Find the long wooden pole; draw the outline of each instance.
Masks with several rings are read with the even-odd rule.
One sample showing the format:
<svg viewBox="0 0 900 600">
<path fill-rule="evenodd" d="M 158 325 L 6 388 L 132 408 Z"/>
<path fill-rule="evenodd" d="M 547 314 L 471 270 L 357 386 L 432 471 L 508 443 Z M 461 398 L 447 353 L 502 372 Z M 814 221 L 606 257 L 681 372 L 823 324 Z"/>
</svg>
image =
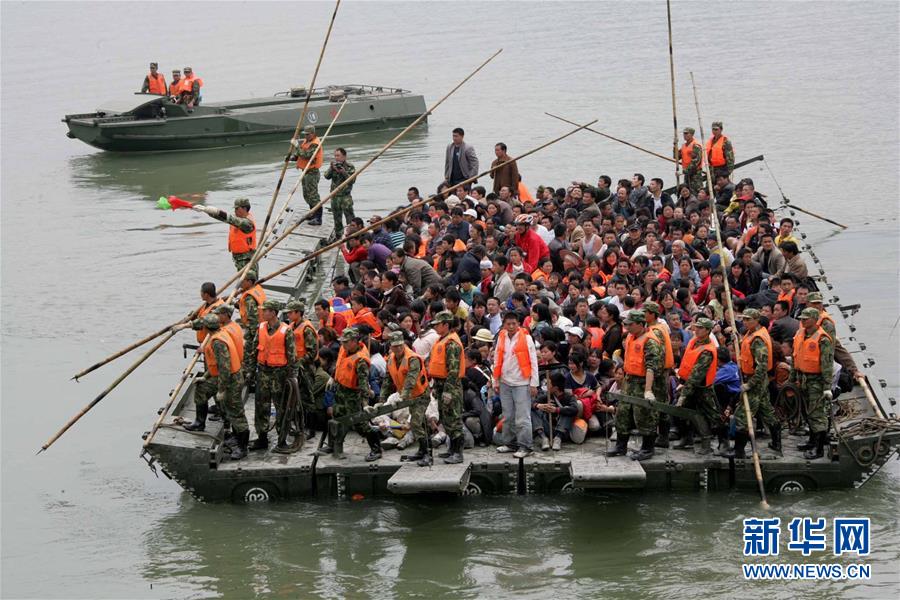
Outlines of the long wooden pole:
<svg viewBox="0 0 900 600">
<path fill-rule="evenodd" d="M 398 218 L 418 209 L 435 200 L 443 197 L 443 194 L 433 194 L 427 198 L 413 203 L 409 206 L 395 211 L 378 221 L 353 232 L 334 242 L 314 251 L 266 276 L 259 279 L 258 282 L 265 282 L 344 244 L 348 240 L 359 236 L 381 226 L 384 222 Z M 508 161 L 518 161 L 566 138 L 596 122 L 595 120 L 587 124 L 579 126 L 575 129 L 565 134 L 551 140 Z M 456 185 L 465 185 L 489 174 L 501 167 L 503 162 Z"/>
<path fill-rule="evenodd" d="M 430 108 L 420 117 L 389 142 L 359 170 L 358 170 L 302 217 L 273 242 L 267 249 L 260 254 L 255 254 L 239 275 L 243 277 L 255 264 L 259 260 L 290 234 L 295 228 L 356 178 L 415 126 L 438 106 L 503 51 L 500 49 L 484 62 L 463 80 L 438 102 Z M 149 446 L 162 422 L 167 415 L 174 401 L 180 393 L 200 355 L 211 339 L 211 335 L 207 337 L 196 351 L 193 358 L 183 372 L 179 383 L 173 391 L 144 443 L 145 448 Z M 231 304 L 238 291 L 234 289 L 224 303 Z M 261 284 L 264 280 L 256 280 Z M 311 255 L 306 255 L 308 260 Z"/>
<path fill-rule="evenodd" d="M 670 73 L 672 110 L 674 134 L 673 139 L 673 157 L 676 159 L 675 168 L 676 188 L 680 185 L 680 165 L 678 149 L 678 131 L 676 107 L 675 77 L 674 72 L 673 38 L 672 33 L 671 0 L 666 0 L 667 8 L 668 36 L 669 61 Z"/>
<path fill-rule="evenodd" d="M 749 400 L 746 392 L 742 390 L 741 394 L 742 402 L 745 413 L 748 433 L 750 438 L 753 464 L 763 508 L 770 508 L 767 500 L 756 439 L 755 435 L 754 418 L 750 409 Z M 732 330 L 732 340 L 736 363 L 740 364 L 740 344 L 738 336 L 730 285 L 727 276 L 723 280 L 729 324 Z M 701 144 L 705 147 L 704 132 L 695 82 L 693 72 L 690 73 L 701 139 Z M 719 223 L 715 202 L 710 202 L 712 210 L 712 216 L 716 224 L 715 231 L 718 247 L 723 249 Z M 714 197 L 709 161 L 703 161 L 707 177 L 707 185 L 710 197 Z M 723 268 L 725 267 L 723 254 Z"/>
<path fill-rule="evenodd" d="M 293 148 L 293 143 L 299 136 L 306 115 L 317 77 L 341 2 L 341 0 L 337 0 L 332 16 L 327 29 L 325 38 L 321 48 L 301 112 L 291 140 L 291 148 Z M 262 230 L 264 232 L 267 230 L 275 203 L 280 191 L 290 160 L 285 160 L 277 183 L 270 201 Z"/>
<path fill-rule="evenodd" d="M 808 210 L 799 207 L 791 203 L 784 193 L 772 170 L 764 158 L 763 161 L 782 197 L 784 206 L 789 207 L 829 223 L 843 229 L 847 229 L 847 226 Z"/>
<path fill-rule="evenodd" d="M 105 397 L 123 380 L 132 372 L 137 368 L 158 349 L 172 338 L 176 334 L 169 332 L 166 336 L 134 363 L 100 394 L 84 407 L 46 442 L 37 453 L 38 455 L 46 450 L 60 437 L 97 404 Z"/>
<path fill-rule="evenodd" d="M 678 162 L 674 159 L 646 149 L 626 141 L 586 126 L 586 130 L 623 144 L 661 159 L 674 163 Z M 578 125 L 577 123 L 556 115 L 546 112 L 544 113 L 546 115 L 572 125 Z"/>
</svg>

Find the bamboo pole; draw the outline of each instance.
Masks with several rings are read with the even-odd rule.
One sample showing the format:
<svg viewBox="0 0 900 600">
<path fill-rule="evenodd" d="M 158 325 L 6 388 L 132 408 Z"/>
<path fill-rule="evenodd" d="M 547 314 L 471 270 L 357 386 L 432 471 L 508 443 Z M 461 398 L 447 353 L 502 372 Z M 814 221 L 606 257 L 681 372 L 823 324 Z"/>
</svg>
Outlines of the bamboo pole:
<svg viewBox="0 0 900 600">
<path fill-rule="evenodd" d="M 157 350 L 176 334 L 169 332 L 170 333 L 143 355 L 124 372 L 109 386 L 89 403 L 84 407 L 47 441 L 42 446 L 37 454 L 44 452 L 60 437 L 97 404 L 105 397 L 123 380 L 132 372 L 136 369 Z"/>
<path fill-rule="evenodd" d="M 834 225 L 842 229 L 847 229 L 847 226 L 808 210 L 799 207 L 791 203 L 784 193 L 784 192 L 767 162 L 764 158 L 763 161 L 782 197 L 784 206 L 794 209 L 829 223 Z"/>
<path fill-rule="evenodd" d="M 628 142 L 592 128 L 586 126 L 586 130 L 623 144 L 661 159 L 673 163 L 677 163 L 678 161 L 674 159 L 657 153 Z M 546 115 L 572 125 L 578 125 L 577 123 L 545 111 Z"/>
<path fill-rule="evenodd" d="M 883 420 L 886 419 L 884 413 L 876 400 L 866 377 L 862 373 L 858 373 L 857 377 L 857 381 L 861 386 L 870 405 L 874 413 L 875 417 Z"/>
<path fill-rule="evenodd" d="M 348 240 L 359 236 L 381 225 L 384 222 L 401 217 L 443 196 L 443 194 L 433 194 L 427 198 L 414 203 L 407 207 L 397 210 L 378 221 L 362 228 L 322 248 L 318 249 L 264 277 L 258 279 L 258 283 L 262 283 L 280 275 L 300 265 L 342 245 Z M 596 119 L 585 125 L 580 125 L 575 129 L 565 134 L 547 142 L 512 159 L 513 162 L 520 160 L 566 138 L 596 122 Z M 505 163 L 501 163 L 456 185 L 466 185 L 500 168 Z"/>
<path fill-rule="evenodd" d="M 747 428 L 751 444 L 753 466 L 761 498 L 761 504 L 764 509 L 770 508 L 767 500 L 756 439 L 753 417 L 746 392 L 742 390 L 741 394 L 742 402 L 746 417 Z M 730 285 L 727 276 L 723 280 L 729 324 L 732 330 L 732 339 L 736 363 L 740 364 L 740 343 L 738 339 L 738 331 L 735 319 Z M 690 73 L 701 140 L 701 144 L 705 147 L 704 132 L 695 82 L 693 72 Z M 710 202 L 712 210 L 712 216 L 716 223 L 715 232 L 718 246 L 720 250 L 724 248 L 721 237 L 721 228 L 719 224 L 717 210 L 714 202 Z M 707 177 L 707 185 L 710 197 L 714 197 L 709 161 L 703 161 Z M 723 269 L 725 268 L 723 255 Z"/>
<path fill-rule="evenodd" d="M 676 161 L 675 167 L 676 189 L 680 184 L 680 165 L 678 147 L 678 130 L 676 108 L 675 80 L 674 69 L 673 40 L 672 33 L 671 0 L 666 0 L 667 8 L 668 38 L 669 61 L 670 73 L 672 110 L 674 134 L 673 139 L 673 156 Z"/>
</svg>

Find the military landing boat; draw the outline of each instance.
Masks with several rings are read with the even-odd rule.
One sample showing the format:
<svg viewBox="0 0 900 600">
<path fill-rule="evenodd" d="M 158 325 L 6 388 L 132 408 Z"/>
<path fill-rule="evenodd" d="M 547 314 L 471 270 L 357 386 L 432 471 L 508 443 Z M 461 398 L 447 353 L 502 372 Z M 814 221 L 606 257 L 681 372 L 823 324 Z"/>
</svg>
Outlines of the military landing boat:
<svg viewBox="0 0 900 600">
<path fill-rule="evenodd" d="M 172 103 L 166 96 L 137 93 L 137 100 L 105 102 L 96 112 L 66 115 L 62 120 L 68 127 L 67 137 L 78 139 L 99 149 L 122 152 L 192 150 L 249 145 L 290 139 L 294 131 L 307 94 L 305 88 L 295 88 L 269 97 L 211 103 L 202 102 L 190 111 L 185 105 Z M 305 124 L 328 126 L 345 98 L 348 102 L 334 126 L 332 135 L 336 135 L 405 127 L 426 111 L 424 96 L 403 89 L 368 85 L 341 85 L 316 88 L 312 91 Z"/>
</svg>

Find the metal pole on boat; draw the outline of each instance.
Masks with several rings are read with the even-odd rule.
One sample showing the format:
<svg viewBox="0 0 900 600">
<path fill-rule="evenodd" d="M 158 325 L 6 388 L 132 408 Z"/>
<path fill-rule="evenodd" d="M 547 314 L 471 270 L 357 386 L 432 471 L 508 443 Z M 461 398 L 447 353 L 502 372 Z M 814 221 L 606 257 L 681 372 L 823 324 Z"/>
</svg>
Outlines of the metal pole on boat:
<svg viewBox="0 0 900 600">
<path fill-rule="evenodd" d="M 741 395 L 742 402 L 746 417 L 747 429 L 751 444 L 752 458 L 755 473 L 761 498 L 761 504 L 764 509 L 769 508 L 763 479 L 754 426 L 754 418 L 751 412 L 747 393 L 742 390 Z M 727 314 L 732 332 L 732 339 L 735 356 L 735 363 L 740 364 L 740 344 L 738 337 L 731 292 L 731 288 L 727 276 L 723 280 L 726 302 Z M 705 148 L 705 139 L 697 92 L 693 72 L 690 73 L 702 146 Z M 716 225 L 715 231 L 718 247 L 722 250 L 721 228 L 715 203 L 711 201 L 712 215 Z M 711 198 L 715 197 L 712 182 L 711 169 L 708 160 L 704 160 L 703 164 L 707 177 L 707 186 Z M 739 377 L 743 386 L 743 378 L 738 368 Z M 724 255 L 721 256 L 724 269 Z"/>
<path fill-rule="evenodd" d="M 389 214 L 382 219 L 350 234 L 336 241 L 310 253 L 270 274 L 258 279 L 258 283 L 262 283 L 280 275 L 316 257 L 340 246 L 350 239 L 357 237 L 380 226 L 385 222 L 405 215 L 426 205 L 443 196 L 442 194 L 433 194 L 427 198 L 414 203 L 409 206 Z M 566 138 L 596 122 L 595 119 L 587 124 L 579 126 L 575 129 L 563 135 L 553 139 L 512 159 L 513 162 L 520 160 Z M 457 184 L 458 185 L 465 185 L 489 174 L 501 167 L 502 163 Z"/>
<path fill-rule="evenodd" d="M 668 43 L 671 89 L 672 110 L 674 134 L 673 139 L 673 156 L 676 161 L 675 167 L 676 189 L 680 184 L 680 167 L 678 147 L 678 130 L 676 108 L 675 77 L 674 72 L 674 62 L 672 34 L 671 0 L 667 0 Z"/>
<path fill-rule="evenodd" d="M 830 219 L 808 210 L 799 207 L 791 203 L 784 193 L 784 192 L 767 162 L 764 158 L 763 161 L 782 197 L 784 206 L 794 209 L 829 223 L 843 229 L 847 229 L 847 226 Z"/>
<path fill-rule="evenodd" d="M 108 387 L 83 408 L 46 442 L 37 453 L 38 454 L 48 449 L 51 445 L 106 396 L 123 380 L 138 367 L 157 350 L 174 336 L 174 333 L 170 332 L 124 372 Z"/>
<path fill-rule="evenodd" d="M 586 130 L 623 144 L 661 159 L 677 164 L 678 161 L 673 158 L 668 157 L 649 150 L 602 132 L 589 127 L 585 127 Z M 579 125 L 577 123 L 545 111 L 546 115 L 572 125 Z"/>
<path fill-rule="evenodd" d="M 293 143 L 299 136 L 305 117 L 307 113 L 310 100 L 328 42 L 331 34 L 338 10 L 342 0 L 337 0 L 316 65 L 296 127 L 291 140 L 291 148 L 293 147 Z M 286 159 L 282 166 L 281 172 L 268 208 L 262 231 L 264 232 L 267 230 L 275 203 L 280 191 L 290 161 Z M 322 151 L 321 142 L 317 151 Z M 305 175 L 306 169 L 303 170 Z"/>
</svg>

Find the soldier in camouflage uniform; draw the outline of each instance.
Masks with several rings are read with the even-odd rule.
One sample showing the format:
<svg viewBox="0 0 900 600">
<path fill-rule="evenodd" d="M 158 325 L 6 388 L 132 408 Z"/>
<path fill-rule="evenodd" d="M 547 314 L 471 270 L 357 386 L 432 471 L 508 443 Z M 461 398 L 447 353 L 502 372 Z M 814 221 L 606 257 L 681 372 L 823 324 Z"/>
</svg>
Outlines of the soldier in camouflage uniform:
<svg viewBox="0 0 900 600">
<path fill-rule="evenodd" d="M 631 310 L 624 322 L 629 334 L 625 344 L 625 394 L 650 400 L 657 400 L 653 390 L 655 378 L 662 372 L 664 349 L 655 336 L 649 333 L 646 327 L 646 321 L 643 311 Z M 616 423 L 617 439 L 615 448 L 607 452 L 607 456 L 618 456 L 627 454 L 627 445 L 632 427 L 635 426 L 642 437 L 642 445 L 640 450 L 631 457 L 636 460 L 645 460 L 653 457 L 657 423 L 657 411 L 623 402 L 619 402 L 616 408 Z M 638 372 L 642 370 L 646 372 L 642 375 Z"/>
<path fill-rule="evenodd" d="M 419 446 L 417 453 L 403 456 L 401 460 L 412 461 L 420 461 L 428 454 L 425 413 L 430 400 L 430 393 L 427 387 L 424 392 L 413 398 L 412 393 L 420 379 L 425 367 L 422 357 L 417 354 L 411 352 L 408 361 L 408 371 L 399 390 L 389 372 L 385 378 L 381 388 L 380 401 L 384 402 L 395 392 L 399 393 L 402 400 L 412 400 L 413 404 L 409 407 L 410 415 L 410 424 L 413 437 L 412 444 L 418 442 Z M 402 332 L 396 331 L 389 334 L 388 339 L 391 349 L 391 353 L 387 360 L 398 368 L 402 365 L 407 347 Z"/>
<path fill-rule="evenodd" d="M 228 223 L 230 227 L 228 246 L 232 256 L 235 267 L 238 271 L 242 270 L 251 260 L 257 245 L 257 238 L 255 222 L 250 212 L 250 201 L 246 198 L 239 198 L 234 201 L 234 215 L 228 215 L 225 211 L 211 206 L 195 205 L 193 209 L 200 212 L 204 212 L 215 219 Z"/>
<path fill-rule="evenodd" d="M 686 127 L 683 131 L 683 135 L 685 143 L 682 147 L 681 154 L 682 159 L 681 161 L 684 178 L 684 182 L 691 190 L 695 194 L 703 187 L 702 164 L 703 149 L 701 144 L 694 139 L 695 130 L 691 127 Z M 690 153 L 690 161 L 686 167 L 684 164 L 684 157 L 687 149 Z"/>
<path fill-rule="evenodd" d="M 694 336 L 686 348 L 678 374 L 685 380 L 680 388 L 676 405 L 695 410 L 699 413 L 703 423 L 699 432 L 701 439 L 699 444 L 694 444 L 695 453 L 701 455 L 712 454 L 712 448 L 710 447 L 712 430 L 717 426 L 719 414 L 713 385 L 707 385 L 707 379 L 710 369 L 715 373 L 717 366 L 715 346 L 700 351 L 691 367 L 686 361 L 695 347 L 707 345 L 710 339 L 710 333 L 716 324 L 712 320 L 705 318 L 698 318 L 694 325 Z M 675 444 L 673 448 L 685 448 L 693 442 L 692 433 L 687 433 Z"/>
<path fill-rule="evenodd" d="M 203 326 L 208 335 L 213 335 L 204 353 L 207 361 L 207 369 L 202 378 L 198 378 L 194 390 L 194 397 L 196 409 L 196 420 L 183 428 L 190 431 L 203 431 L 208 410 L 208 398 L 215 395 L 217 404 L 224 412 L 232 427 L 236 443 L 231 454 L 232 460 L 239 460 L 246 457 L 249 438 L 249 429 L 242 401 L 243 382 L 240 371 L 231 373 L 231 349 L 227 343 L 214 334 L 221 329 L 218 315 L 210 314 L 203 317 Z M 215 361 L 215 369 L 218 375 L 213 375 L 210 366 L 211 359 Z"/>
<path fill-rule="evenodd" d="M 304 319 L 305 307 L 304 302 L 297 300 L 293 300 L 288 303 L 286 308 L 291 328 L 295 337 L 295 345 L 298 356 L 298 381 L 303 410 L 308 413 L 312 411 L 315 404 L 315 397 L 313 391 L 319 345 L 317 332 L 310 321 Z M 309 428 L 312 422 L 312 416 L 303 419 Z M 303 342 L 299 344 L 301 337 Z"/>
<path fill-rule="evenodd" d="M 331 199 L 332 210 L 334 217 L 334 229 L 338 238 L 343 236 L 343 221 L 345 217 L 348 225 L 355 216 L 353 209 L 353 201 L 351 193 L 353 183 L 352 181 L 338 193 Z M 346 161 L 346 150 L 342 148 L 337 148 L 334 153 L 335 160 L 331 162 L 324 178 L 331 180 L 331 188 L 332 192 L 355 173 L 355 166 Z"/>
<path fill-rule="evenodd" d="M 320 169 L 315 165 L 316 161 L 315 157 L 317 153 L 321 156 L 323 152 L 320 142 L 316 135 L 315 126 L 307 125 L 302 132 L 305 139 L 302 143 L 296 140 L 292 142 L 296 147 L 288 159 L 298 161 L 297 168 L 303 170 L 304 166 L 312 161 L 301 180 L 303 197 L 310 209 L 320 202 L 318 187 L 320 179 Z M 309 221 L 309 225 L 321 225 L 322 208 L 319 208 Z"/>
<path fill-rule="evenodd" d="M 824 307 L 822 292 L 809 292 L 807 299 L 807 305 L 820 311 L 819 326 L 832 338 L 834 345 L 834 360 L 850 375 L 852 379 L 857 380 L 860 375 L 858 368 L 850 352 L 846 350 L 836 333 L 835 323 Z"/>
<path fill-rule="evenodd" d="M 437 313 L 432 320 L 433 327 L 440 337 L 433 347 L 428 360 L 428 375 L 433 381 L 433 393 L 438 402 L 439 419 L 449 439 L 450 450 L 439 455 L 449 465 L 463 462 L 463 447 L 465 440 L 462 428 L 463 396 L 462 381 L 460 377 L 461 364 L 464 359 L 462 342 L 454 330 L 456 319 L 451 312 L 446 310 Z M 429 466 L 433 463 L 430 453 L 417 462 L 418 466 Z"/>
<path fill-rule="evenodd" d="M 806 451 L 803 457 L 810 460 L 824 456 L 824 447 L 828 440 L 828 428 L 833 396 L 831 385 L 833 375 L 834 345 L 831 337 L 818 325 L 819 311 L 814 308 L 806 308 L 800 313 L 801 327 L 794 339 L 793 364 L 788 380 L 797 385 L 799 395 L 806 408 L 806 417 L 810 432 L 810 441 L 799 448 Z"/>
<path fill-rule="evenodd" d="M 255 385 L 256 377 L 256 363 L 254 339 L 258 328 L 259 321 L 260 307 L 265 298 L 265 294 L 261 287 L 257 285 L 257 272 L 250 270 L 239 285 L 242 292 L 238 302 L 241 318 L 241 324 L 244 330 L 244 351 L 243 372 L 244 378 L 250 388 Z"/>
<path fill-rule="evenodd" d="M 261 307 L 263 320 L 258 326 L 250 346 L 245 347 L 245 356 L 251 356 L 256 363 L 258 371 L 255 398 L 255 428 L 258 436 L 250 450 L 268 450 L 268 432 L 272 403 L 276 410 L 276 425 L 280 441 L 286 438 L 287 432 L 282 436 L 281 427 L 291 425 L 282 421 L 285 411 L 285 393 L 288 389 L 288 378 L 296 377 L 297 362 L 294 336 L 287 325 L 279 321 L 277 317 L 282 304 L 274 300 L 266 300 Z"/>
<path fill-rule="evenodd" d="M 726 165 L 718 166 L 711 166 L 713 183 L 719 175 L 723 175 L 730 179 L 732 173 L 734 168 L 734 152 L 731 140 L 722 134 L 723 126 L 722 121 L 716 121 L 711 124 L 712 136 L 707 142 L 716 143 L 720 138 L 724 137 L 722 148 Z"/>
<path fill-rule="evenodd" d="M 666 326 L 659 321 L 659 317 L 661 310 L 659 305 L 655 302 L 648 300 L 642 306 L 645 316 L 647 329 L 656 337 L 664 351 L 664 360 L 671 349 L 671 341 Z M 661 370 L 663 371 L 654 377 L 653 392 L 656 398 L 662 402 L 669 402 L 669 383 L 674 365 L 674 356 L 668 367 L 665 360 Z M 657 435 L 655 442 L 655 448 L 668 448 L 671 422 L 668 414 L 658 412 Z"/>
<path fill-rule="evenodd" d="M 368 403 L 375 396 L 369 385 L 370 357 L 368 350 L 360 341 L 361 333 L 354 327 L 347 327 L 339 338 L 342 346 L 335 367 L 335 394 L 332 418 L 337 419 L 372 409 Z M 354 423 L 351 428 L 368 441 L 370 452 L 364 459 L 369 462 L 377 460 L 382 456 L 380 445 L 380 433 L 372 428 L 368 421 Z M 331 446 L 324 446 L 316 452 L 320 456 L 331 453 L 338 459 L 345 459 L 341 450 L 348 430 L 340 424 L 336 434 L 331 440 Z"/>
<path fill-rule="evenodd" d="M 752 418 L 756 418 L 757 414 L 761 415 L 765 424 L 769 427 L 771 436 L 769 447 L 780 454 L 782 449 L 781 442 L 781 426 L 776 416 L 770 399 L 769 388 L 769 364 L 771 360 L 767 343 L 768 332 L 760 327 L 759 320 L 761 314 L 758 309 L 748 308 L 743 311 L 742 317 L 745 327 L 745 341 L 741 347 L 741 369 L 744 380 L 741 387 L 742 392 L 746 393 Z M 746 458 L 745 447 L 749 439 L 746 414 L 742 399 L 740 397 L 734 410 L 736 428 L 735 437 L 735 445 L 733 453 L 726 455 L 741 459 Z M 759 335 L 751 338 L 759 330 Z M 744 353 L 749 354 L 745 358 Z"/>
</svg>

